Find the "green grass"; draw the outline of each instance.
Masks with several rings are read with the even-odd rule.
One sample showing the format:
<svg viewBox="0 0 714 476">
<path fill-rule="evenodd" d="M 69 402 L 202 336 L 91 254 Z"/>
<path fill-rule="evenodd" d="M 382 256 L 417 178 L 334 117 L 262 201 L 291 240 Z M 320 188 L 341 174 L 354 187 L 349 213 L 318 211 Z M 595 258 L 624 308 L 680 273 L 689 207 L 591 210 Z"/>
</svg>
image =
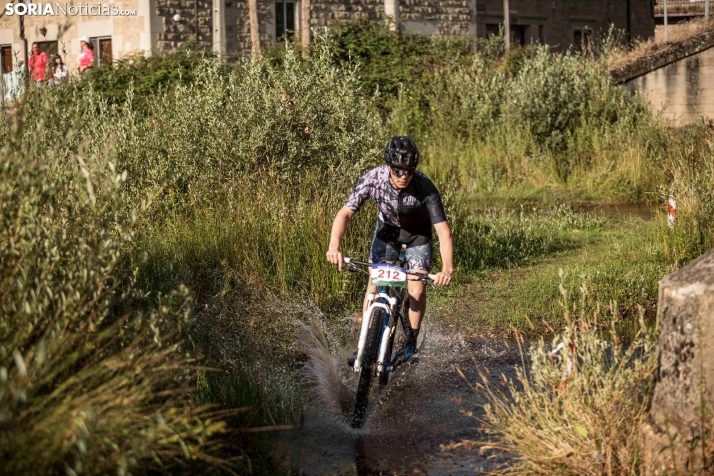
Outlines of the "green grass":
<svg viewBox="0 0 714 476">
<path fill-rule="evenodd" d="M 558 329 L 563 325 L 559 287 L 563 270 L 563 285 L 570 294 L 578 294 L 582 285 L 587 289 L 591 303 L 600 303 L 600 314 L 623 318 L 635 315 L 634 310 L 639 303 L 651 312 L 657 299 L 657 282 L 671 270 L 671 265 L 665 257 L 662 237 L 664 226 L 660 217 L 647 222 L 638 218 L 598 220 L 598 226 L 584 227 L 571 227 L 564 232 L 563 241 L 569 243 L 568 249 L 559 250 L 537 258 L 526 265 L 506 269 L 488 268 L 466 276 L 452 304 L 447 301 L 438 302 L 437 307 L 448 321 L 476 335 L 508 335 L 513 328 L 539 335 L 550 327 Z"/>
</svg>

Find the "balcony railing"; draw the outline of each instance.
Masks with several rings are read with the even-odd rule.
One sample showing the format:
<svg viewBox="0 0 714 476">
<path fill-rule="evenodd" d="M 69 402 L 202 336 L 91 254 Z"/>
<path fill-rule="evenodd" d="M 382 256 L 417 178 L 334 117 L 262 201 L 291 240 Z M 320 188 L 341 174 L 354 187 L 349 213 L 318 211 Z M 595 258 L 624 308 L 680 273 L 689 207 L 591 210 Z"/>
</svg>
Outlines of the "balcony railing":
<svg viewBox="0 0 714 476">
<path fill-rule="evenodd" d="M 705 0 L 667 0 L 667 11 L 668 17 L 678 17 L 701 16 L 705 15 Z M 656 0 L 654 7 L 654 15 L 657 17 L 664 17 L 664 0 Z M 710 9 L 714 6 L 714 5 L 710 5 Z"/>
</svg>

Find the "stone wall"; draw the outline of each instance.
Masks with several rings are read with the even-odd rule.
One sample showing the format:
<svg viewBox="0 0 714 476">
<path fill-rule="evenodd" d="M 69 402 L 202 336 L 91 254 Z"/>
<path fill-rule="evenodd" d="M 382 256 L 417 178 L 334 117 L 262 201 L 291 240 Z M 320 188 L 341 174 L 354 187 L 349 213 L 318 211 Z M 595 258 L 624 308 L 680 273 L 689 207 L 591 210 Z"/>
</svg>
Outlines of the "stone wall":
<svg viewBox="0 0 714 476">
<path fill-rule="evenodd" d="M 585 0 L 510 0 L 511 25 L 525 29 L 526 42 L 537 41 L 551 45 L 556 50 L 563 50 L 573 43 L 575 30 L 586 28 L 590 29 L 596 42 L 603 39 L 612 24 L 620 31 L 626 31 L 628 26 L 627 17 L 629 2 L 630 24 L 630 35 L 632 39 L 648 39 L 654 34 L 654 19 L 651 13 L 650 0 L 603 0 L 597 1 Z M 485 37 L 487 26 L 503 24 L 503 0 L 478 0 L 478 37 Z"/>
<path fill-rule="evenodd" d="M 425 1 L 415 0 L 400 0 L 400 18 L 405 31 L 421 32 L 425 29 L 424 33 L 441 36 L 462 35 L 468 35 L 474 19 L 473 2 L 462 0 Z"/>
<path fill-rule="evenodd" d="M 317 0 L 313 0 L 312 4 L 311 27 L 324 27 L 336 21 L 347 21 L 367 18 L 376 20 L 382 16 L 384 12 L 384 0 L 347 0 L 343 1 L 331 0 L 323 1 Z"/>
<path fill-rule="evenodd" d="M 138 51 L 169 50 L 180 46 L 195 34 L 194 0 L 112 0 L 112 5 L 137 9 L 138 15 L 130 17 L 76 17 L 72 18 L 26 17 L 29 40 L 47 41 L 57 39 L 60 26 L 70 19 L 70 26 L 63 37 L 67 42 L 69 65 L 75 62 L 79 51 L 75 40 L 83 35 L 112 37 L 114 59 Z M 649 14 L 649 0 L 510 0 L 511 24 L 525 32 L 525 42 L 542 41 L 558 49 L 567 48 L 573 41 L 575 29 L 592 28 L 596 42 L 613 22 L 619 30 L 626 28 L 626 4 L 630 3 L 632 37 L 650 37 L 654 30 L 654 21 Z M 503 22 L 503 0 L 399 0 L 401 31 L 439 36 L 462 35 L 487 36 L 487 26 L 496 27 Z M 347 21 L 363 18 L 380 19 L 384 12 L 384 0 L 311 0 L 311 26 L 317 29 L 338 21 Z M 250 30 L 247 0 L 225 0 L 226 52 L 235 55 L 250 54 Z M 198 0 L 198 46 L 209 48 L 213 47 L 213 0 Z M 258 0 L 261 47 L 275 43 L 275 0 Z M 22 52 L 17 17 L 0 17 L 0 45 L 12 45 L 14 51 Z M 296 6 L 298 27 L 300 12 L 300 0 L 296 0 Z M 48 31 L 44 36 L 39 33 L 43 27 Z M 182 18 L 177 22 L 172 18 L 177 14 Z"/>
<path fill-rule="evenodd" d="M 682 45 L 671 46 L 658 55 L 643 60 L 643 64 L 633 66 L 629 74 L 633 78 L 628 80 L 626 74 L 620 73 L 616 78 L 624 81 L 624 86 L 633 93 L 637 92 L 646 98 L 654 112 L 661 113 L 663 117 L 681 125 L 699 121 L 702 113 L 710 122 L 714 117 L 714 43 L 714 31 L 693 39 Z"/>
<path fill-rule="evenodd" d="M 641 471 L 644 476 L 670 474 L 714 474 L 714 461 L 710 461 L 714 452 L 713 430 L 714 426 L 714 249 L 674 273 L 664 278 L 659 284 L 658 321 L 660 333 L 656 349 L 659 357 L 659 369 L 649 417 L 641 427 Z"/>
<path fill-rule="evenodd" d="M 249 7 L 248 0 L 228 0 L 226 3 L 225 16 L 226 14 L 226 51 L 234 55 L 250 55 L 252 42 L 251 37 L 249 15 Z M 258 18 L 261 48 L 275 43 L 275 2 L 268 0 L 257 0 L 258 12 Z"/>
</svg>

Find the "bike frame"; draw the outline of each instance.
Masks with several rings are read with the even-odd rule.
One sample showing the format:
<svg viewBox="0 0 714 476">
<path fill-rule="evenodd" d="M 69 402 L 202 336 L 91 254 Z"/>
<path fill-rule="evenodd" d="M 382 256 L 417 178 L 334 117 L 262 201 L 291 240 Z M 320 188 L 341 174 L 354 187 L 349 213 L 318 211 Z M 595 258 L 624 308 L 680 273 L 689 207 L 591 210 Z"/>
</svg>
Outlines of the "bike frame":
<svg viewBox="0 0 714 476">
<path fill-rule="evenodd" d="M 362 359 L 371 317 L 372 313 L 375 308 L 383 308 L 387 314 L 387 318 L 384 322 L 381 333 L 377 365 L 377 376 L 386 370 L 384 365 L 387 351 L 390 339 L 395 331 L 397 322 L 395 312 L 401 302 L 400 298 L 390 296 L 389 291 L 392 287 L 380 286 L 377 293 L 370 293 L 368 296 L 368 306 L 363 316 L 362 324 L 358 346 L 358 352 L 354 367 L 354 372 L 359 373 L 362 368 Z"/>
<path fill-rule="evenodd" d="M 357 355 L 353 369 L 356 374 L 362 371 L 363 355 L 369 329 L 371 315 L 375 308 L 383 308 L 387 316 L 382 327 L 377 362 L 377 376 L 390 370 L 386 365 L 387 354 L 391 340 L 393 339 L 397 324 L 401 320 L 409 317 L 398 314 L 399 307 L 402 303 L 403 294 L 394 290 L 398 288 L 391 286 L 379 286 L 377 293 L 369 293 L 367 308 L 364 312 L 358 345 Z M 351 270 L 365 272 L 364 270 L 354 265 L 372 266 L 368 263 L 359 262 L 348 258 L 343 258 Z M 419 280 L 433 279 L 434 275 L 424 275 L 407 271 L 407 275 L 417 276 Z"/>
</svg>

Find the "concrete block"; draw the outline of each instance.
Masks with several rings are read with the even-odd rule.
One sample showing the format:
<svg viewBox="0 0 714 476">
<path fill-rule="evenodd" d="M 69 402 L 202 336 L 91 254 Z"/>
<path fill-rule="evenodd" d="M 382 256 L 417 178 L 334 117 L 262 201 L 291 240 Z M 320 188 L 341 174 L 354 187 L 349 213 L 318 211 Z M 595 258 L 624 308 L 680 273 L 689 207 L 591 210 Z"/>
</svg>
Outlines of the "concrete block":
<svg viewBox="0 0 714 476">
<path fill-rule="evenodd" d="M 665 472 L 683 474 L 702 474 L 706 464 L 702 454 L 709 454 L 695 443 L 702 444 L 701 438 L 714 427 L 714 249 L 662 280 L 659 285 L 658 322 L 661 330 L 656 349 L 659 356 L 658 380 L 655 388 L 649 417 L 640 429 L 642 465 L 642 475 L 659 475 Z"/>
</svg>

